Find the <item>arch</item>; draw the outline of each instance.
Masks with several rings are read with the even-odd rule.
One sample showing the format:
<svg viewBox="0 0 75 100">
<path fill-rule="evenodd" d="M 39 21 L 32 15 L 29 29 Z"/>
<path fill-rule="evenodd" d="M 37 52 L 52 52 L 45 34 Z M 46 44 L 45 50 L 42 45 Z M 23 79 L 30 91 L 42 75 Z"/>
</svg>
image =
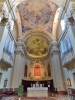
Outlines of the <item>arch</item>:
<svg viewBox="0 0 75 100">
<path fill-rule="evenodd" d="M 60 23 L 59 17 L 60 9 L 59 7 L 56 12 L 53 24 L 53 32 L 52 30 L 53 37 L 53 41 L 57 41 L 58 35 L 58 30 Z"/>
<path fill-rule="evenodd" d="M 49 1 L 53 2 L 59 6 L 60 6 L 63 0 L 47 0 L 45 1 Z M 15 6 L 19 5 L 21 2 L 26 1 L 28 0 L 18 0 L 20 1 L 16 0 L 14 1 L 15 5 Z M 46 0 L 42 0 L 44 1 Z"/>
<path fill-rule="evenodd" d="M 24 34 L 21 38 L 24 42 L 26 38 L 30 35 L 37 34 L 34 32 L 38 31 L 41 32 L 37 35 L 42 35 L 48 39 L 50 41 L 54 40 L 53 39 L 51 35 L 49 33 L 42 29 L 43 30 L 39 29 L 33 29 L 29 31 Z"/>
<path fill-rule="evenodd" d="M 21 21 L 18 9 L 16 8 L 17 21 L 15 22 L 17 22 L 18 32 L 18 37 L 19 39 L 22 35 L 22 32 Z"/>
</svg>

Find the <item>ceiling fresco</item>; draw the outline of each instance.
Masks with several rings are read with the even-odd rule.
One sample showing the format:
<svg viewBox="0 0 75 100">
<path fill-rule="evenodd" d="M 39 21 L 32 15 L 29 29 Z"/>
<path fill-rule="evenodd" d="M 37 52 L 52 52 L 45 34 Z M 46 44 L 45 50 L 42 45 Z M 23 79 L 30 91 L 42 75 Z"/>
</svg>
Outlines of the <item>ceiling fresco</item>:
<svg viewBox="0 0 75 100">
<path fill-rule="evenodd" d="M 32 36 L 28 38 L 25 42 L 26 47 L 26 51 L 28 55 L 28 56 L 33 57 L 39 58 L 42 57 L 49 55 L 48 54 L 49 41 L 44 37 L 41 35 L 32 35 Z"/>
<path fill-rule="evenodd" d="M 32 29 L 33 28 L 40 27 L 44 29 L 46 31 L 50 33 L 52 33 L 52 29 L 54 17 L 56 11 L 58 7 L 55 3 L 46 1 L 43 2 L 43 0 L 28 0 L 27 2 L 23 2 L 18 5 L 17 7 L 19 11 L 20 16 L 22 25 L 22 32 L 23 34 L 28 31 Z"/>
</svg>

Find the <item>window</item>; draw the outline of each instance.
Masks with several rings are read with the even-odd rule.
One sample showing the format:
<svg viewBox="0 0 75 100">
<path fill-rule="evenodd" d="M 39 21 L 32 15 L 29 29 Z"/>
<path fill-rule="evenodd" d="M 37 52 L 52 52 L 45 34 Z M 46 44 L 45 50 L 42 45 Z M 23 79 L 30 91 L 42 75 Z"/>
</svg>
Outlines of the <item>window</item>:
<svg viewBox="0 0 75 100">
<path fill-rule="evenodd" d="M 9 36 L 8 35 L 5 42 L 4 49 L 3 50 L 10 55 L 13 60 L 14 57 L 14 40 L 11 40 Z"/>
<path fill-rule="evenodd" d="M 65 28 L 65 20 L 61 20 L 61 26 L 63 32 Z"/>
<path fill-rule="evenodd" d="M 61 39 L 60 46 L 60 50 L 61 56 L 65 55 L 67 53 L 72 50 L 72 46 L 71 41 L 69 36 L 65 36 L 65 37 L 62 41 Z"/>
</svg>

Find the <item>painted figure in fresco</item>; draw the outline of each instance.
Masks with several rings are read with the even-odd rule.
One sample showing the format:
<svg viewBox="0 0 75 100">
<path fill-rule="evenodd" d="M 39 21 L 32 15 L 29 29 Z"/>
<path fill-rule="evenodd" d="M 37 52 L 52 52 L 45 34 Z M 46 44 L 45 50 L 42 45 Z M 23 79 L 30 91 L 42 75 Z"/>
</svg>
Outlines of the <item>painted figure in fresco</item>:
<svg viewBox="0 0 75 100">
<path fill-rule="evenodd" d="M 52 33 L 52 27 L 48 26 L 47 32 L 48 31 L 50 33 Z"/>
<path fill-rule="evenodd" d="M 19 13 L 22 19 L 21 18 L 22 23 L 22 27 L 23 29 L 22 30 L 23 34 L 28 31 L 29 31 L 29 28 L 33 29 L 31 28 L 35 27 L 39 27 L 40 24 L 41 26 L 41 27 L 49 22 L 53 21 L 51 22 L 53 22 L 55 13 L 57 9 L 58 6 L 54 3 L 53 2 L 49 3 L 51 4 L 47 3 L 46 4 L 42 1 L 38 2 L 38 4 L 42 3 L 40 4 L 44 6 L 40 6 L 42 7 L 38 6 L 38 8 L 35 9 L 35 7 L 38 5 L 35 5 L 35 2 L 37 0 L 27 0 L 27 2 L 23 2 L 17 6 Z M 51 29 L 48 29 L 48 30 L 51 34 L 50 30 L 51 32 Z M 31 5 L 33 5 L 34 3 L 34 6 L 31 7 Z M 47 29 L 48 28 L 45 29 L 46 31 Z"/>
<path fill-rule="evenodd" d="M 41 37 L 34 37 L 34 39 L 29 39 L 29 42 L 25 43 L 27 44 L 27 50 L 28 54 L 36 56 L 41 56 L 47 54 L 48 50 L 48 44 L 46 40 L 45 42 L 45 39 Z"/>
<path fill-rule="evenodd" d="M 38 24 L 41 18 L 40 18 L 39 14 L 36 14 L 36 19 L 35 23 Z"/>
</svg>

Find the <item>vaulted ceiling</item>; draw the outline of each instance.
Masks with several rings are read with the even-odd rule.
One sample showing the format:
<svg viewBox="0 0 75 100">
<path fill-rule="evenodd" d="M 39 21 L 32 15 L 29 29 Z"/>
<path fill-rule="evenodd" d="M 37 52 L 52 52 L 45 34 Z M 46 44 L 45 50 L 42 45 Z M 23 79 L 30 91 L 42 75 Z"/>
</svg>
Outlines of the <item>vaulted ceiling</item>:
<svg viewBox="0 0 75 100">
<path fill-rule="evenodd" d="M 58 7 L 55 3 L 46 1 L 46 0 L 45 1 L 41 0 L 31 0 L 27 1 L 25 3 L 25 1 L 19 4 L 17 7 L 19 11 L 20 16 L 22 25 L 22 34 L 24 34 L 28 31 L 34 28 L 40 27 L 42 29 L 50 33 L 51 34 L 52 33 L 52 29 L 54 17 L 57 9 Z"/>
<path fill-rule="evenodd" d="M 59 6 L 62 4 L 63 0 L 48 0 L 49 1 L 51 1 L 58 5 Z M 13 0 L 15 3 L 17 5 L 24 1 L 30 1 L 28 0 Z M 47 0 L 41 0 L 42 1 L 47 1 Z M 39 1 L 39 0 L 38 0 L 38 1 Z"/>
<path fill-rule="evenodd" d="M 27 53 L 30 56 L 38 58 L 36 57 L 42 57 L 46 55 L 46 56 L 48 55 L 48 51 L 49 45 L 51 39 L 49 39 L 47 38 L 48 34 L 52 37 L 52 33 L 54 18 L 57 10 L 60 4 L 60 1 L 63 1 L 61 0 L 15 0 L 15 3 L 17 7 L 19 14 L 21 22 L 22 36 L 26 47 Z M 28 34 L 33 34 L 28 37 L 27 35 Z M 39 34 L 43 33 L 42 34 L 42 35 Z M 39 52 L 36 51 L 38 50 Z M 27 36 L 28 38 L 27 40 Z"/>
</svg>

